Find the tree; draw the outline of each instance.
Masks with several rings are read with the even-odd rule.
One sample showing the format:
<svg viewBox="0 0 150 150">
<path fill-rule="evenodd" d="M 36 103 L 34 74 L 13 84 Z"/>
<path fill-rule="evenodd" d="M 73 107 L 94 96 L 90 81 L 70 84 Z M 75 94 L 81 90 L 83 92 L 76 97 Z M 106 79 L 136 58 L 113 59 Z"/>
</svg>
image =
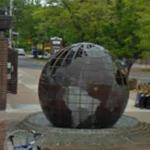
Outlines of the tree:
<svg viewBox="0 0 150 150">
<path fill-rule="evenodd" d="M 66 8 L 68 10 L 73 27 L 76 31 L 77 34 L 78 32 L 78 41 L 85 41 L 94 42 L 99 44 L 100 40 L 99 40 L 101 32 L 102 32 L 102 26 L 110 19 L 109 16 L 110 10 L 106 0 L 95 0 L 91 1 L 89 0 L 83 1 L 79 0 L 75 1 L 71 1 L 63 0 L 64 8 Z M 106 12 L 107 9 L 107 14 Z"/>
<path fill-rule="evenodd" d="M 33 40 L 36 36 L 34 29 L 34 27 L 36 23 L 33 19 L 32 15 L 36 8 L 41 7 L 40 5 L 36 5 L 36 3 L 31 3 L 31 1 L 23 0 L 14 0 L 14 4 L 13 17 L 14 26 L 13 24 L 13 30 L 19 33 L 19 39 L 18 46 L 21 46 L 26 48 L 27 49 L 31 49 L 32 42 Z"/>
<path fill-rule="evenodd" d="M 140 28 L 138 20 L 138 16 L 136 13 L 136 5 L 133 0 L 131 2 L 123 0 L 116 0 L 115 6 L 114 7 L 113 14 L 111 22 L 107 25 L 106 26 L 103 30 L 105 34 L 104 39 L 108 40 L 110 42 L 106 42 L 106 47 L 108 47 L 108 49 L 112 49 L 112 52 L 116 55 L 120 57 L 134 57 L 137 55 L 139 55 L 138 45 L 139 39 L 137 32 Z"/>
<path fill-rule="evenodd" d="M 129 57 L 139 56 L 143 51 L 147 52 L 149 48 L 149 43 L 145 33 L 149 29 L 148 25 L 148 16 L 149 8 L 148 6 L 149 2 L 143 3 L 147 0 L 131 0 L 133 1 L 127 0 L 85 0 L 47 0 L 49 5 L 41 6 L 39 0 L 35 1 L 35 0 L 15 0 L 14 20 L 15 24 L 14 29 L 15 30 L 20 33 L 20 44 L 28 45 L 28 41 L 35 43 L 43 43 L 50 40 L 48 39 L 53 36 L 58 36 L 62 37 L 67 45 L 73 43 L 85 41 L 89 42 L 93 42 L 102 45 L 111 51 L 115 55 L 120 57 L 124 56 Z M 138 5 L 140 1 L 143 5 Z M 144 28 L 139 28 L 144 25 Z"/>
<path fill-rule="evenodd" d="M 150 35 L 150 31 L 149 33 L 150 29 L 150 6 L 149 8 L 150 4 L 150 1 L 148 0 L 139 0 L 138 3 L 139 8 L 138 9 L 138 15 L 140 16 L 139 20 L 141 27 L 141 28 L 138 32 L 138 34 L 140 38 L 139 48 L 142 54 L 142 57 L 150 57 L 150 41 L 149 43 Z"/>
<path fill-rule="evenodd" d="M 3 8 L 8 7 L 9 1 L 7 0 L 1 0 L 0 3 L 0 7 Z"/>
</svg>

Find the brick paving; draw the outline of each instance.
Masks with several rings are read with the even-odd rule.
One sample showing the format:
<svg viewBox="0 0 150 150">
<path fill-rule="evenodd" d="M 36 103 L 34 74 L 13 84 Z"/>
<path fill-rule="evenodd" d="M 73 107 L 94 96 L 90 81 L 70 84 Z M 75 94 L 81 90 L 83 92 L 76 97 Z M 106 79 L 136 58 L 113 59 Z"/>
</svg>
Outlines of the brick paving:
<svg viewBox="0 0 150 150">
<path fill-rule="evenodd" d="M 4 143 L 6 135 L 7 123 L 6 121 L 2 121 L 1 123 L 0 121 L 0 150 L 3 150 L 4 146 Z"/>
</svg>

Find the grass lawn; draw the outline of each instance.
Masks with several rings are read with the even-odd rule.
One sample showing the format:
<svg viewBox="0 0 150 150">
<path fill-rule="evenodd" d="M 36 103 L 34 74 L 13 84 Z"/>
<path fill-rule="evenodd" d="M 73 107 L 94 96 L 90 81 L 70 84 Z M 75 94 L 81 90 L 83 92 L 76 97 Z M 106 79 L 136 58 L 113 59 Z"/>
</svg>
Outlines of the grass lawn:
<svg viewBox="0 0 150 150">
<path fill-rule="evenodd" d="M 150 72 L 150 66 L 149 68 L 145 68 L 141 69 L 141 71 L 146 72 Z"/>
</svg>

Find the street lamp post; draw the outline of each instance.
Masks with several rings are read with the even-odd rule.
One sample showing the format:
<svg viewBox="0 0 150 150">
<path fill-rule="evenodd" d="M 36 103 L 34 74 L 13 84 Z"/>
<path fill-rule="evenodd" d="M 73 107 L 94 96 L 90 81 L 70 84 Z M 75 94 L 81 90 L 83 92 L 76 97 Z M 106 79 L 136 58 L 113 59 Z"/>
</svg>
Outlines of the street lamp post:
<svg viewBox="0 0 150 150">
<path fill-rule="evenodd" d="M 8 92 L 15 94 L 17 93 L 18 73 L 18 54 L 14 47 L 15 47 L 15 43 L 13 43 L 13 37 L 16 36 L 16 37 L 20 34 L 17 32 L 13 32 L 12 25 L 9 30 L 9 44 L 8 59 L 8 75 L 7 88 Z M 9 14 L 12 18 L 13 16 L 13 12 L 14 4 L 13 6 L 14 0 L 9 0 L 10 3 L 8 4 L 10 5 L 9 8 Z"/>
<path fill-rule="evenodd" d="M 12 48 L 12 28 L 10 28 L 9 31 L 9 47 Z M 10 0 L 10 5 L 9 14 L 12 18 L 13 14 L 13 0 Z"/>
</svg>

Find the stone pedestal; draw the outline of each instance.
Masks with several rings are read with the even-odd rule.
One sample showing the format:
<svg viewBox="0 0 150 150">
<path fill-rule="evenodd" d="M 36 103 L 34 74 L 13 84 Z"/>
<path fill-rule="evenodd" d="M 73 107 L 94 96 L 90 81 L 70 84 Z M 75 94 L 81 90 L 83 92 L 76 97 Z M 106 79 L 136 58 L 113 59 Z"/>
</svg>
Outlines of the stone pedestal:
<svg viewBox="0 0 150 150">
<path fill-rule="evenodd" d="M 7 65 L 8 51 L 8 47 L 7 49 L 8 43 L 5 38 L 3 33 L 1 31 L 0 33 L 0 110 L 5 110 L 6 106 L 6 102 L 7 86 Z"/>
<path fill-rule="evenodd" d="M 33 114 L 30 115 L 22 121 L 17 123 L 8 130 L 7 135 L 8 135 L 16 130 L 23 130 L 30 131 L 34 130 L 37 132 L 42 134 L 43 136 L 38 138 L 37 142 L 36 140 L 36 145 L 40 146 L 43 150 L 47 148 L 47 150 L 102 150 L 149 150 L 150 148 L 150 124 L 146 123 L 140 122 L 135 118 L 128 116 L 123 115 L 119 120 L 113 127 L 114 128 L 100 129 L 81 129 L 61 128 L 57 128 L 52 125 L 46 118 L 42 112 L 37 113 Z M 23 135 L 17 139 L 16 137 L 16 139 L 19 143 L 21 139 L 25 139 L 26 135 L 24 134 L 20 134 L 18 135 Z"/>
</svg>

